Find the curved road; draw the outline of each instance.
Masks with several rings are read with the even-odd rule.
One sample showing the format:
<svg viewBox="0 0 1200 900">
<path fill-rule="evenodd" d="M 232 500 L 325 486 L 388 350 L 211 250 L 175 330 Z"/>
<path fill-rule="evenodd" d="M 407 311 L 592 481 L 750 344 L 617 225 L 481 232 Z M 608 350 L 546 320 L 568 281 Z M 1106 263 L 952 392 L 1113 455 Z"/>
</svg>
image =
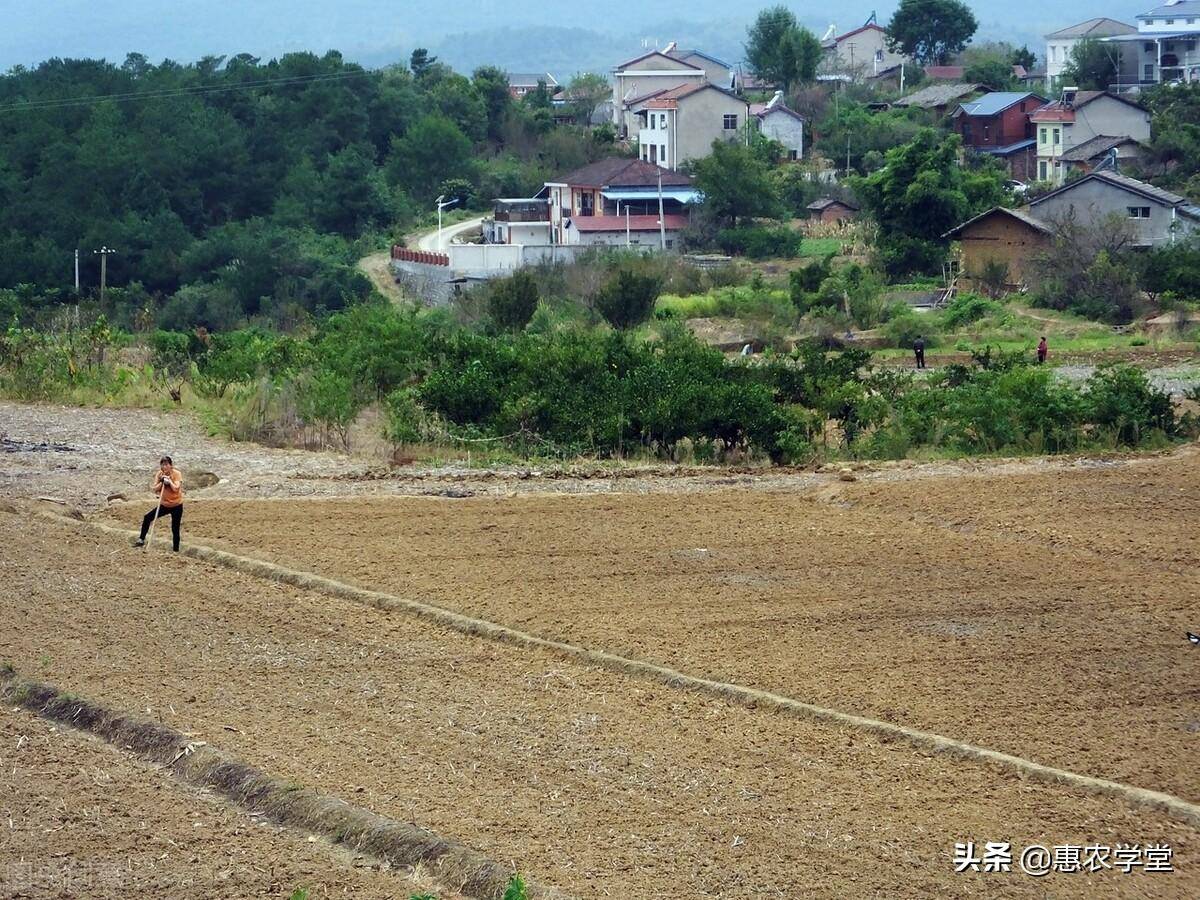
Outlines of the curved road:
<svg viewBox="0 0 1200 900">
<path fill-rule="evenodd" d="M 446 225 L 442 230 L 442 248 L 443 252 L 456 236 L 463 233 L 480 227 L 485 216 L 481 216 L 451 225 Z M 419 237 L 416 242 L 416 249 L 429 252 L 438 252 L 438 231 L 434 230 Z"/>
</svg>

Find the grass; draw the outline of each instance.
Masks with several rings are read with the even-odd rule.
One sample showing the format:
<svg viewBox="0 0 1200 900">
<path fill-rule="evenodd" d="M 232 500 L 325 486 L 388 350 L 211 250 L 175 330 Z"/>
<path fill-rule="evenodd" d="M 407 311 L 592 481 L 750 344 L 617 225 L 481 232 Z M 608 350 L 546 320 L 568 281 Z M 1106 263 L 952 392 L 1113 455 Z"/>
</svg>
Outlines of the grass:
<svg viewBox="0 0 1200 900">
<path fill-rule="evenodd" d="M 796 312 L 787 290 L 765 287 L 757 289 L 751 286 L 715 288 L 703 294 L 683 296 L 663 295 L 659 297 L 655 307 L 657 316 L 683 320 L 694 318 L 702 318 L 795 319 Z"/>
<path fill-rule="evenodd" d="M 830 254 L 838 254 L 847 241 L 841 238 L 833 237 L 810 237 L 803 240 L 797 256 L 804 258 L 820 258 Z"/>
</svg>

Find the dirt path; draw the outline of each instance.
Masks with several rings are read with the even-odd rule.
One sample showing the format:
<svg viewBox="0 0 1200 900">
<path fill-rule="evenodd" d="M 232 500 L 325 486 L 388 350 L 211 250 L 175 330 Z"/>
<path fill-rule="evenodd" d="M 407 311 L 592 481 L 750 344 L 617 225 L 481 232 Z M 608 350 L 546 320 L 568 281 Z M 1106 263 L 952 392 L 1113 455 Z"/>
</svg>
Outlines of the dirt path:
<svg viewBox="0 0 1200 900">
<path fill-rule="evenodd" d="M 0 896 L 16 898 L 85 897 L 89 898 L 172 897 L 207 898 L 289 897 L 295 888 L 308 888 L 310 898 L 391 898 L 435 889 L 427 879 L 404 872 L 382 871 L 368 861 L 234 809 L 217 797 L 182 786 L 161 770 L 135 760 L 104 743 L 49 723 L 22 709 L 0 710 L 0 861 Z"/>
<path fill-rule="evenodd" d="M 410 303 L 412 299 L 405 295 L 393 277 L 390 266 L 390 252 L 386 250 L 363 257 L 358 261 L 357 268 L 369 278 L 378 292 L 394 303 Z"/>
<path fill-rule="evenodd" d="M 246 579 L 187 558 L 139 555 L 79 525 L 14 521 L 0 513 L 11 540 L 0 558 L 0 576 L 12 599 L 0 606 L 0 660 L 114 706 L 137 710 L 222 747 L 265 770 L 464 841 L 551 884 L 585 897 L 1045 896 L 1194 896 L 1200 888 L 1200 835 L 1186 825 L 1058 787 L 1022 783 L 986 766 L 924 754 L 841 728 L 797 721 L 566 662 L 552 655 L 503 647 L 332 598 Z M 955 841 L 1006 840 L 1017 844 L 1169 841 L 1179 872 L 1166 876 L 1106 872 L 1035 879 L 1019 875 L 954 875 L 952 860 Z"/>
</svg>

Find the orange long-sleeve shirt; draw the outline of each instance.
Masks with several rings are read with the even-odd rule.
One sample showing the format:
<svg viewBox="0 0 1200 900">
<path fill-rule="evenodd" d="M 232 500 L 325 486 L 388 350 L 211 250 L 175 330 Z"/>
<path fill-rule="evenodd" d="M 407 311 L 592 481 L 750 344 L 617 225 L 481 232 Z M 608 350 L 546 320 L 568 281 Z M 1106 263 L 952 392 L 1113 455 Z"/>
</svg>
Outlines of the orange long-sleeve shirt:
<svg viewBox="0 0 1200 900">
<path fill-rule="evenodd" d="M 183 501 L 182 474 L 177 468 L 172 467 L 169 476 L 170 481 L 175 485 L 172 487 L 164 483 L 164 474 L 160 469 L 156 472 L 153 489 L 155 493 L 161 495 L 161 505 L 165 508 L 173 508 L 181 505 Z"/>
</svg>

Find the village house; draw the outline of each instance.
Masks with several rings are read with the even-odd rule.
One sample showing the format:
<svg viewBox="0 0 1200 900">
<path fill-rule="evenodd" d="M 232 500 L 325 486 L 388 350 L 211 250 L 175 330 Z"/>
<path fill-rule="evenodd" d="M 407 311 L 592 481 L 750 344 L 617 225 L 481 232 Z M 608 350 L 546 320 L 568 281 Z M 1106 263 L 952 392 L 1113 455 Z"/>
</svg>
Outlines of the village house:
<svg viewBox="0 0 1200 900">
<path fill-rule="evenodd" d="M 699 50 L 694 49 L 684 50 L 676 50 L 673 43 L 668 45 L 665 51 L 669 56 L 677 60 L 704 70 L 707 81 L 712 84 L 731 90 L 736 90 L 738 86 L 736 69 L 730 64 Z"/>
<path fill-rule="evenodd" d="M 1106 169 L 1093 172 L 1033 201 L 1029 207 L 1030 214 L 1048 224 L 1072 220 L 1087 226 L 1101 225 L 1109 216 L 1124 219 L 1133 225 L 1136 246 L 1150 247 L 1175 241 L 1200 230 L 1200 207 L 1184 197 Z"/>
<path fill-rule="evenodd" d="M 1115 163 L 1115 169 L 1119 171 L 1123 162 L 1137 166 L 1141 164 L 1146 149 L 1144 145 L 1133 139 L 1126 136 L 1113 137 L 1099 136 L 1064 152 L 1059 158 L 1062 165 L 1063 182 L 1072 176 L 1086 174 L 1103 165 Z"/>
<path fill-rule="evenodd" d="M 1140 156 L 1139 144 L 1147 143 L 1151 136 L 1151 117 L 1149 111 L 1124 96 L 1101 91 L 1078 91 L 1066 89 L 1060 100 L 1045 105 L 1031 114 L 1030 119 L 1037 130 L 1037 181 L 1063 184 L 1070 167 L 1062 157 L 1078 147 L 1091 144 L 1101 137 L 1110 142 L 1105 151 L 1117 149 L 1119 158 L 1123 147 L 1126 160 Z M 1089 160 L 1094 154 L 1094 144 L 1089 150 Z M 1073 155 L 1070 163 L 1078 162 Z"/>
<path fill-rule="evenodd" d="M 945 117 L 958 108 L 961 104 L 984 94 L 992 92 L 989 86 L 977 83 L 946 83 L 927 86 L 893 102 L 891 106 L 901 108 L 916 108 L 931 111 L 940 119 Z"/>
<path fill-rule="evenodd" d="M 861 27 L 840 35 L 836 34 L 836 26 L 831 25 L 821 43 L 825 57 L 822 67 L 827 73 L 844 76 L 853 81 L 861 81 L 906 62 L 905 56 L 890 50 L 885 29 L 876 23 L 873 17 Z"/>
<path fill-rule="evenodd" d="M 1036 177 L 1037 143 L 1030 117 L 1032 112 L 1046 103 L 1047 99 L 1031 92 L 992 92 L 961 104 L 954 114 L 954 129 L 962 138 L 964 146 L 977 152 L 993 155 L 1002 161 L 1014 179 L 1028 181 Z"/>
<path fill-rule="evenodd" d="M 1109 88 L 1122 92 L 1148 85 L 1177 82 L 1200 82 L 1200 0 L 1171 0 L 1165 4 L 1137 16 L 1137 32 L 1100 38 L 1103 43 L 1112 45 L 1119 58 L 1118 82 Z"/>
<path fill-rule="evenodd" d="M 804 154 L 804 132 L 805 118 L 785 105 L 781 91 L 777 91 L 767 104 L 752 104 L 749 108 L 750 114 L 757 123 L 760 133 L 771 140 L 776 141 L 784 147 L 786 158 L 793 161 L 802 159 Z"/>
<path fill-rule="evenodd" d="M 1023 289 L 1032 273 L 1033 263 L 1037 256 L 1052 247 L 1054 234 L 1052 227 L 1026 211 L 1001 208 L 994 208 L 972 219 L 946 234 L 944 238 L 960 242 L 961 286 L 966 289 L 978 290 L 989 267 L 1002 266 L 1007 275 L 1004 287 L 1011 290 Z"/>
<path fill-rule="evenodd" d="M 551 244 L 648 245 L 670 250 L 676 247 L 678 232 L 687 226 L 688 205 L 699 199 L 690 177 L 643 160 L 610 158 L 587 165 L 554 182 L 548 182 L 538 197 L 546 197 Z M 659 205 L 664 213 L 660 227 Z"/>
<path fill-rule="evenodd" d="M 660 92 L 686 85 L 696 86 L 707 83 L 707 73 L 704 67 L 674 58 L 664 51 L 655 50 L 621 63 L 613 69 L 613 123 L 621 137 L 627 137 L 636 132 L 638 125 L 635 111 L 632 107 L 633 101 L 650 97 Z"/>
<path fill-rule="evenodd" d="M 822 223 L 838 224 L 854 218 L 859 213 L 859 207 L 849 202 L 832 198 L 825 198 L 807 205 L 810 221 L 818 221 Z"/>
<path fill-rule="evenodd" d="M 744 141 L 749 118 L 749 103 L 734 93 L 707 82 L 684 84 L 637 98 L 628 104 L 636 118 L 639 159 L 674 170 L 686 162 L 708 156 L 714 141 Z"/>
<path fill-rule="evenodd" d="M 1137 33 L 1137 27 L 1108 18 L 1099 17 L 1057 31 L 1045 36 L 1046 46 L 1045 54 L 1047 89 L 1054 91 L 1062 88 L 1062 72 L 1071 60 L 1075 46 L 1084 40 L 1094 40 Z M 1127 74 L 1132 76 L 1136 74 L 1136 63 L 1131 54 Z"/>
<path fill-rule="evenodd" d="M 515 99 L 520 99 L 537 90 L 539 83 L 545 84 L 547 89 L 552 96 L 559 90 L 559 84 L 552 74 L 543 72 L 544 73 L 508 73 L 509 94 Z"/>
</svg>

